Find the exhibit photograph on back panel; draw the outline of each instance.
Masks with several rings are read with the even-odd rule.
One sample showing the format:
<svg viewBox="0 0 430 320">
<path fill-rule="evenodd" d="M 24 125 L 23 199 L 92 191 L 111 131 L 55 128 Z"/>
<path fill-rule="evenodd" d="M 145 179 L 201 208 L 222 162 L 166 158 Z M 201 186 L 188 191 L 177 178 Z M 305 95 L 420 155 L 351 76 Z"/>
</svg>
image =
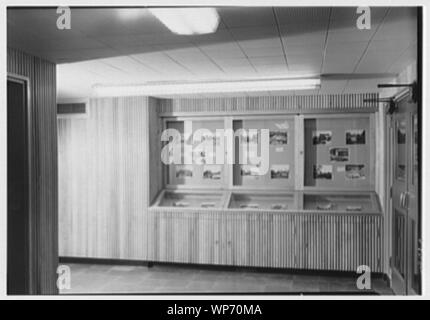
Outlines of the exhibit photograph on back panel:
<svg viewBox="0 0 430 320">
<path fill-rule="evenodd" d="M 155 294 L 194 297 L 234 295 L 304 297 L 419 296 L 424 295 L 422 195 L 423 23 L 425 7 L 413 3 L 389 6 L 370 1 L 369 6 L 315 5 L 285 2 L 174 4 L 99 2 L 85 6 L 65 2 L 57 5 L 7 5 L 5 98 L 7 173 L 4 238 L 5 244 L 6 297 L 55 295 L 65 299 L 89 295 L 135 295 L 144 299 Z M 256 314 L 257 306 L 245 310 Z"/>
</svg>

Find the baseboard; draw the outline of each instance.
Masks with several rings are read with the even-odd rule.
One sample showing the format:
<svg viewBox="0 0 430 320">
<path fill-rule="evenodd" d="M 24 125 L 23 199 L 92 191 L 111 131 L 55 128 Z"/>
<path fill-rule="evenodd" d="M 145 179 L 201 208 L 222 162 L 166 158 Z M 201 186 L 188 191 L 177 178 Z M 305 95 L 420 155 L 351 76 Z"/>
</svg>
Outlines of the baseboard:
<svg viewBox="0 0 430 320">
<path fill-rule="evenodd" d="M 150 266 L 151 263 L 147 261 L 139 260 L 118 259 L 102 258 L 82 257 L 78 257 L 62 256 L 60 257 L 59 258 L 59 262 L 62 263 L 71 263 L 94 264 L 117 265 L 142 266 Z"/>
<path fill-rule="evenodd" d="M 288 273 L 300 275 L 339 276 L 351 276 L 358 277 L 357 273 L 352 271 L 326 270 L 304 269 L 280 268 L 257 267 L 251 266 L 213 265 L 215 264 L 196 264 L 172 262 L 165 262 L 142 260 L 113 259 L 101 258 L 79 257 L 65 257 L 63 256 L 59 258 L 60 263 L 73 263 L 96 264 L 119 265 L 142 266 L 151 267 L 155 265 L 162 266 L 193 269 L 197 268 L 206 270 L 254 272 L 259 273 Z M 372 273 L 372 278 L 381 278 L 389 284 L 389 277 L 383 273 Z"/>
</svg>

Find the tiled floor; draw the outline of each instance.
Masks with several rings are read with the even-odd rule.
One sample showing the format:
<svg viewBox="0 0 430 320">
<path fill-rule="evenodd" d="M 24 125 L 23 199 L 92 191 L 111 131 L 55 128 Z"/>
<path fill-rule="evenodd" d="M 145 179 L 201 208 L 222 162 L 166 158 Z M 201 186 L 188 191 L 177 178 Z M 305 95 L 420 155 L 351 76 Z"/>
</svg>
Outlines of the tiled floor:
<svg viewBox="0 0 430 320">
<path fill-rule="evenodd" d="M 61 290 L 61 294 L 142 294 L 195 293 L 295 293 L 321 293 L 330 292 L 338 294 L 364 293 L 356 288 L 356 276 L 338 276 L 305 274 L 238 271 L 209 270 L 196 267 L 188 267 L 157 265 L 150 268 L 143 266 L 124 266 L 85 264 L 67 264 L 71 269 L 71 290 Z M 372 288 L 375 293 L 389 295 L 393 293 L 381 278 L 372 279 Z"/>
</svg>

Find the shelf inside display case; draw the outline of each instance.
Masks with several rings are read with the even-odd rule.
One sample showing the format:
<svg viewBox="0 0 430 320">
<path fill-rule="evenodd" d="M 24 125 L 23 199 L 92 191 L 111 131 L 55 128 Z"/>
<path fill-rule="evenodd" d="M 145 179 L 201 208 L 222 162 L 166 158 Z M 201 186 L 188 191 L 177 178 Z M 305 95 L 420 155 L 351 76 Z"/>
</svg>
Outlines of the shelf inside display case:
<svg viewBox="0 0 430 320">
<path fill-rule="evenodd" d="M 305 210 L 331 212 L 340 212 L 363 213 L 379 212 L 380 208 L 376 197 L 374 193 L 356 193 L 352 194 L 340 193 L 305 193 L 303 199 L 303 209 Z"/>
<path fill-rule="evenodd" d="M 229 190 L 213 192 L 205 191 L 195 191 L 191 189 L 187 190 L 166 190 L 162 191 L 153 207 L 193 209 L 210 208 L 218 210 L 226 211 L 238 209 L 261 211 L 286 211 L 300 213 L 312 212 L 352 214 L 371 214 L 380 213 L 381 209 L 378 198 L 375 192 L 321 191 L 303 191 L 273 192 L 271 193 L 259 190 Z"/>
<path fill-rule="evenodd" d="M 235 209 L 249 209 L 278 210 L 288 210 L 297 209 L 296 201 L 296 197 L 294 193 L 270 194 L 263 194 L 255 192 L 249 193 L 232 193 L 229 203 L 228 208 Z"/>
<path fill-rule="evenodd" d="M 190 208 L 222 208 L 224 203 L 224 193 L 204 192 L 201 193 L 195 192 L 171 191 L 165 190 L 167 191 L 163 192 L 156 206 L 163 207 Z"/>
</svg>

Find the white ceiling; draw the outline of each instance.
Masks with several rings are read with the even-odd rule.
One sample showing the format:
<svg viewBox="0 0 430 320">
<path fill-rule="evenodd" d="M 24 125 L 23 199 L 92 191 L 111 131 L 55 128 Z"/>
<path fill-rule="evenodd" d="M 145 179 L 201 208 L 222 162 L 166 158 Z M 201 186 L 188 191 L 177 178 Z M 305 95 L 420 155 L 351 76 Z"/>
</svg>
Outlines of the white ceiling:
<svg viewBox="0 0 430 320">
<path fill-rule="evenodd" d="M 123 9 L 96 8 L 72 9 L 71 30 L 57 30 L 56 25 L 57 14 L 54 9 L 8 9 L 8 45 L 45 58 L 58 64 L 58 97 L 62 99 L 91 96 L 91 86 L 98 84 L 131 84 L 151 82 L 244 79 L 268 77 L 322 76 L 322 89 L 305 93 L 341 93 L 375 91 L 377 83 L 392 77 L 416 59 L 416 12 L 414 8 L 393 8 L 377 7 L 371 8 L 371 30 L 359 30 L 356 26 L 356 7 L 281 8 L 263 7 L 223 7 L 217 9 L 221 18 L 221 23 L 216 33 L 208 35 L 182 36 L 173 34 L 144 8 Z M 283 94 L 281 93 L 258 92 L 251 95 Z"/>
</svg>

